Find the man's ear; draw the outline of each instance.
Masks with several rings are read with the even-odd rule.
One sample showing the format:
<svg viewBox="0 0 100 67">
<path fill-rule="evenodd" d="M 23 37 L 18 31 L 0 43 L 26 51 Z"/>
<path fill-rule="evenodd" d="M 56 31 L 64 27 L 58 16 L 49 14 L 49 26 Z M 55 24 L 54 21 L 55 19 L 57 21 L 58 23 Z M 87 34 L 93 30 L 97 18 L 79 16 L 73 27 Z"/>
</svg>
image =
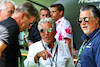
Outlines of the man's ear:
<svg viewBox="0 0 100 67">
<path fill-rule="evenodd" d="M 1 17 L 1 12 L 2 12 L 0 9 L 0 15 Z"/>
<path fill-rule="evenodd" d="M 63 11 L 60 11 L 60 15 L 63 15 Z"/>
<path fill-rule="evenodd" d="M 22 20 L 23 20 L 26 14 L 25 12 L 22 12 L 20 16 Z"/>
<path fill-rule="evenodd" d="M 96 23 L 98 23 L 100 18 L 98 18 L 100 17 L 96 18 Z"/>
</svg>

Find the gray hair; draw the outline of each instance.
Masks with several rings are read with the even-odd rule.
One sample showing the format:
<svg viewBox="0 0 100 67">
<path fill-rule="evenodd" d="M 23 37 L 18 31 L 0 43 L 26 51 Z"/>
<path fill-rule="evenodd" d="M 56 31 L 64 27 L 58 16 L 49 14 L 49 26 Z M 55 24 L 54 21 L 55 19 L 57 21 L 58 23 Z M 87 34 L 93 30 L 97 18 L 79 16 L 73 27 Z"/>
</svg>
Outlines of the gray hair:
<svg viewBox="0 0 100 67">
<path fill-rule="evenodd" d="M 6 4 L 8 3 L 12 3 L 10 4 L 14 5 L 15 8 L 15 3 L 13 1 L 9 0 L 1 0 L 0 3 L 0 10 L 2 10 L 2 11 L 6 9 L 7 8 Z"/>
<path fill-rule="evenodd" d="M 94 18 L 95 20 L 98 16 L 100 20 L 100 14 L 99 9 L 95 8 L 97 7 L 93 5 L 84 5 L 86 6 L 82 6 L 80 9 L 80 13 L 81 11 L 90 10 L 91 10 L 91 14 Z"/>
<path fill-rule="evenodd" d="M 34 17 L 38 18 L 38 11 L 34 6 L 32 3 L 28 2 L 25 2 L 23 3 L 18 6 L 17 7 L 15 10 L 15 12 L 24 12 L 28 14 L 26 15 L 32 16 L 36 16 Z"/>
<path fill-rule="evenodd" d="M 51 23 L 52 24 L 52 28 L 55 29 L 56 29 L 56 25 L 54 20 L 50 17 L 49 18 L 47 17 L 42 19 L 41 19 L 38 24 L 38 29 L 40 32 L 41 28 L 41 24 L 46 23 Z"/>
</svg>

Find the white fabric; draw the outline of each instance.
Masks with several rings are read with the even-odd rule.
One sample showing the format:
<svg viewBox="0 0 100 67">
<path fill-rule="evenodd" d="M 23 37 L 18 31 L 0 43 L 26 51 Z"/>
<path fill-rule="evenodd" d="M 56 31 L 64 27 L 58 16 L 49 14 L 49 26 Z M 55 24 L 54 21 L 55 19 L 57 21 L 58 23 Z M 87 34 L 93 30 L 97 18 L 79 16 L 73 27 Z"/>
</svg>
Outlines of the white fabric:
<svg viewBox="0 0 100 67">
<path fill-rule="evenodd" d="M 55 56 L 54 61 L 56 61 L 56 56 L 57 58 L 57 67 L 74 67 L 74 63 L 69 51 L 68 46 L 64 43 L 56 41 L 54 44 L 55 45 L 52 51 L 52 57 L 55 52 L 57 44 L 58 46 L 58 52 L 57 50 L 58 54 L 58 55 Z M 44 50 L 42 43 L 40 42 L 42 41 L 39 41 L 29 46 L 29 50 L 27 58 L 24 60 L 24 63 L 25 67 L 38 67 L 38 66 L 36 62 L 35 64 L 34 57 L 38 52 L 40 52 Z M 48 57 L 47 60 L 43 60 L 41 56 L 39 60 L 40 66 L 39 67 L 51 67 L 51 64 L 50 60 Z M 47 45 L 49 44 L 47 44 L 45 45 L 46 49 L 50 51 L 50 49 Z M 53 61 L 53 66 L 52 67 L 55 67 L 55 63 Z M 46 43 L 44 42 L 43 42 L 44 44 Z"/>
</svg>

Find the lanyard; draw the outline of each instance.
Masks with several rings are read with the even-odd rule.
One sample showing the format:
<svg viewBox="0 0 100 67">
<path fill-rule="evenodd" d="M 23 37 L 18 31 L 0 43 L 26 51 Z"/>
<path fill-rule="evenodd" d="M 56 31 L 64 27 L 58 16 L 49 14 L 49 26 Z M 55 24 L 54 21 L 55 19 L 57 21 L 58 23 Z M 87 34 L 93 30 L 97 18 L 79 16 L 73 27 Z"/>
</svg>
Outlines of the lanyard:
<svg viewBox="0 0 100 67">
<path fill-rule="evenodd" d="M 58 52 L 57 54 L 58 46 L 57 44 L 56 49 L 54 55 L 51 60 L 50 58 L 49 58 L 51 65 L 51 67 L 53 66 L 53 63 L 55 55 L 56 55 L 55 67 L 57 67 L 57 60 Z M 44 49 L 46 49 L 46 48 L 43 43 L 41 39 L 42 46 L 43 44 Z"/>
<path fill-rule="evenodd" d="M 87 41 L 86 43 L 85 39 L 79 51 L 79 53 L 77 58 L 78 60 L 80 56 L 85 47 L 86 47 L 87 43 L 91 41 L 100 31 L 100 29 L 99 29 L 92 38 Z"/>
<path fill-rule="evenodd" d="M 57 59 L 58 53 L 57 55 L 58 46 L 57 44 L 56 49 L 54 55 L 52 59 L 52 62 L 50 58 L 51 66 L 52 67 L 55 55 L 56 55 L 55 67 L 57 67 Z"/>
<path fill-rule="evenodd" d="M 77 59 L 79 59 L 80 56 L 82 52 L 86 46 L 87 44 L 91 39 L 89 39 L 86 43 L 85 40 L 84 40 L 83 44 L 80 49 L 78 55 Z"/>
</svg>

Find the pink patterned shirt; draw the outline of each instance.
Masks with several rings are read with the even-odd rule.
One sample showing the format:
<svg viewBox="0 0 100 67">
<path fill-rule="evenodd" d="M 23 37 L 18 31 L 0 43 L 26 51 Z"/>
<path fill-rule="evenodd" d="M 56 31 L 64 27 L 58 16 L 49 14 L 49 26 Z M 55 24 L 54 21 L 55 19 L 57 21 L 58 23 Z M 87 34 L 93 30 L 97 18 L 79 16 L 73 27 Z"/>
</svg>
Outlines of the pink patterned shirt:
<svg viewBox="0 0 100 67">
<path fill-rule="evenodd" d="M 72 56 L 73 52 L 72 54 L 73 50 L 73 44 L 72 31 L 72 27 L 69 21 L 63 17 L 57 21 L 56 22 L 56 33 L 55 37 L 58 41 L 62 41 L 62 42 L 66 43 L 64 38 L 68 38 L 71 39 L 71 46 L 70 51 Z"/>
</svg>

